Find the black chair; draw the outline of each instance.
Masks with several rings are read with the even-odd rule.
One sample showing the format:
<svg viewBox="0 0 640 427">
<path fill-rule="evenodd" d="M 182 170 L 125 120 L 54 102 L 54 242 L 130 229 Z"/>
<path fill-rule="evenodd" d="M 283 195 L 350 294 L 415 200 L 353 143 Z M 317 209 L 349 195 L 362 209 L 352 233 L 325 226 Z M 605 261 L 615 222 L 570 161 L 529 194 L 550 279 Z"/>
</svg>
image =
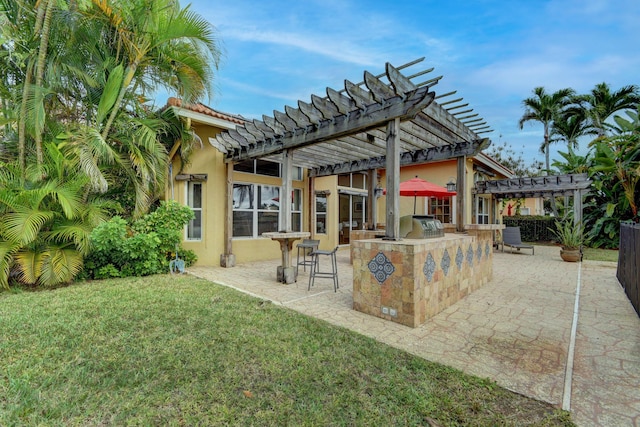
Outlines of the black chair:
<svg viewBox="0 0 640 427">
<path fill-rule="evenodd" d="M 518 252 L 521 249 L 531 249 L 533 256 L 535 250 L 533 245 L 523 244 L 521 238 L 520 227 L 505 227 L 502 234 L 503 235 L 502 242 L 502 252 L 504 252 L 504 245 L 511 247 L 511 252 L 513 252 L 513 248 L 517 248 Z"/>
<path fill-rule="evenodd" d="M 314 260 L 310 257 L 308 260 L 307 258 L 313 251 L 318 249 L 319 244 L 319 240 L 305 239 L 297 245 L 297 266 L 303 265 L 303 271 L 307 272 L 306 271 L 306 265 L 311 265 Z M 303 260 L 304 261 L 300 262 L 300 257 L 301 251 L 303 256 Z"/>
<path fill-rule="evenodd" d="M 339 246 L 332 250 L 315 250 L 310 254 L 312 258 L 309 280 L 308 291 L 313 286 L 316 278 L 329 278 L 333 279 L 334 289 L 335 293 L 339 287 L 338 280 L 338 273 L 336 255 Z M 329 258 L 331 266 L 331 271 L 321 271 L 320 266 L 320 257 L 322 257 L 325 256 Z"/>
</svg>

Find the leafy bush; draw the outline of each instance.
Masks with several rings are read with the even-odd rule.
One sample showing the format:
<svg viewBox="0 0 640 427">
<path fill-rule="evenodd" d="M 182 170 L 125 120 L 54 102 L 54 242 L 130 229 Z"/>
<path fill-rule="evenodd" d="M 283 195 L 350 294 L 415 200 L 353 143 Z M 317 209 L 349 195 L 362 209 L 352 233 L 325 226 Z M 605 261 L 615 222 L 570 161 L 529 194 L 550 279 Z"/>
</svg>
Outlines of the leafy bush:
<svg viewBox="0 0 640 427">
<path fill-rule="evenodd" d="M 192 265 L 197 259 L 196 254 L 180 247 L 182 229 L 193 217 L 192 211 L 187 207 L 181 205 L 174 201 L 161 202 L 157 210 L 136 221 L 129 227 L 126 221 L 117 215 L 94 229 L 91 234 L 92 250 L 85 260 L 85 269 L 81 277 L 86 278 L 100 279 L 114 277 L 142 276 L 169 272 L 169 261 L 174 257 L 177 249 L 181 259 L 185 260 L 187 266 Z"/>
</svg>

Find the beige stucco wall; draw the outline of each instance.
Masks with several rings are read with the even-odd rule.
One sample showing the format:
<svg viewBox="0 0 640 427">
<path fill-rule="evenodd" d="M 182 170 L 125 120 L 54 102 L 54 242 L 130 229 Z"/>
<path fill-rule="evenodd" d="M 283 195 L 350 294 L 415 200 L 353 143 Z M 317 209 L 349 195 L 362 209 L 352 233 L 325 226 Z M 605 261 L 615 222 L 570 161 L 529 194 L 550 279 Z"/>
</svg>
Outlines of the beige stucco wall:
<svg viewBox="0 0 640 427">
<path fill-rule="evenodd" d="M 324 191 L 330 193 L 327 196 L 327 221 L 326 233 L 320 234 L 316 233 L 315 220 L 314 218 L 310 228 L 311 234 L 311 238 L 320 240 L 319 249 L 332 249 L 338 246 L 339 198 L 337 184 L 337 176 L 327 176 L 315 178 L 313 183 L 314 192 Z M 312 197 L 314 201 L 316 199 Z"/>
<path fill-rule="evenodd" d="M 225 243 L 224 235 L 226 195 L 226 165 L 222 154 L 207 142 L 210 138 L 222 130 L 209 126 L 200 126 L 194 125 L 194 129 L 203 142 L 203 147 L 196 149 L 192 157 L 191 163 L 181 172 L 187 174 L 207 174 L 208 178 L 203 184 L 203 190 L 202 241 L 186 241 L 186 228 L 183 243 L 184 248 L 192 250 L 199 256 L 196 265 L 207 266 L 220 265 L 220 255 L 224 253 Z M 239 263 L 278 258 L 280 254 L 279 243 L 266 238 L 233 238 L 232 243 L 232 252 L 236 257 L 236 262 Z M 187 185 L 185 181 L 176 181 L 175 177 L 180 171 L 179 159 L 176 155 L 172 160 L 172 177 L 167 187 L 166 198 L 175 200 L 182 204 L 187 204 Z M 233 182 L 241 182 L 279 186 L 283 184 L 280 178 L 233 172 Z M 303 230 L 309 230 L 308 216 L 309 206 L 307 186 L 308 178 L 303 181 L 293 181 L 293 188 L 303 189 Z"/>
<path fill-rule="evenodd" d="M 208 174 L 207 180 L 202 183 L 202 202 L 203 206 L 202 225 L 202 241 L 187 241 L 185 228 L 183 246 L 187 249 L 195 251 L 198 256 L 197 265 L 219 265 L 219 257 L 224 248 L 224 218 L 226 171 L 222 154 L 208 143 L 208 138 L 221 130 L 209 126 L 197 127 L 193 128 L 203 141 L 203 147 L 195 150 L 191 160 L 191 164 L 184 169 L 182 173 L 193 174 Z M 167 189 L 167 198 L 175 200 L 182 204 L 187 205 L 187 183 L 183 181 L 176 181 L 175 177 L 180 171 L 180 163 L 178 157 L 174 156 L 172 160 L 172 176 Z"/>
<path fill-rule="evenodd" d="M 506 199 L 501 203 L 499 208 L 502 212 L 502 216 L 508 216 L 508 206 L 511 205 L 512 206 L 511 213 L 512 216 L 516 214 L 515 206 L 520 200 L 520 206 L 521 210 L 524 207 L 529 208 L 529 215 L 544 215 L 544 207 L 543 198 L 525 198 L 523 199 Z"/>
</svg>

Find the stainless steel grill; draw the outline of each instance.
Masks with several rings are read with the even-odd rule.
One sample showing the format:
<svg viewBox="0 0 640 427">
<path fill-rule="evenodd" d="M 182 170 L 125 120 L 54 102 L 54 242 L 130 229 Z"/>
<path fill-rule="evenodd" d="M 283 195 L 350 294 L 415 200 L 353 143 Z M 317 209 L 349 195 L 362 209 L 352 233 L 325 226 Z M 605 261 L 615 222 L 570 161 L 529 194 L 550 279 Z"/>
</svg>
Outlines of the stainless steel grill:
<svg viewBox="0 0 640 427">
<path fill-rule="evenodd" d="M 433 216 L 427 215 L 408 215 L 400 218 L 400 236 L 404 238 L 413 239 L 422 239 L 442 237 L 444 236 L 444 228 L 441 222 Z"/>
</svg>

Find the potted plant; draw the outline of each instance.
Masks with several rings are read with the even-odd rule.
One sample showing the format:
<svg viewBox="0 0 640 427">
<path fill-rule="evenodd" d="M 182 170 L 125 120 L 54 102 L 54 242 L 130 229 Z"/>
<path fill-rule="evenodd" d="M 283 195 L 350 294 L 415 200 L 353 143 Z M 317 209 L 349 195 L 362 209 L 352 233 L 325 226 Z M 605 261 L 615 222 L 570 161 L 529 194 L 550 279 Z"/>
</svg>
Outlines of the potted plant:
<svg viewBox="0 0 640 427">
<path fill-rule="evenodd" d="M 574 224 L 574 220 L 568 219 L 562 221 L 555 221 L 555 230 L 551 230 L 556 237 L 561 245 L 560 255 L 563 260 L 569 262 L 576 262 L 582 259 L 582 247 L 584 243 L 584 226 L 579 222 Z"/>
</svg>

